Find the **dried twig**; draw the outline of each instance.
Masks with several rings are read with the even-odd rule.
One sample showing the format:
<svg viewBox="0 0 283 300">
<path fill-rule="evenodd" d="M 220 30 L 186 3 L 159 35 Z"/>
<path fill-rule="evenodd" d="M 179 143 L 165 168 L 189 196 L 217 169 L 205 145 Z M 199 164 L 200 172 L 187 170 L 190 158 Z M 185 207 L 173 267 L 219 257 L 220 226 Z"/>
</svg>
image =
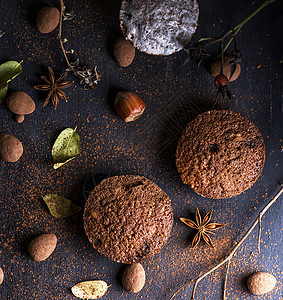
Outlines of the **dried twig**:
<svg viewBox="0 0 283 300">
<path fill-rule="evenodd" d="M 223 294 L 223 300 L 226 300 L 226 294 L 227 286 L 227 282 L 229 270 L 229 268 L 231 260 L 228 260 L 226 270 L 224 281 Z"/>
<path fill-rule="evenodd" d="M 72 71 L 76 77 L 77 76 L 78 76 L 80 80 L 80 84 L 84 86 L 85 89 L 89 89 L 94 90 L 101 76 L 99 72 L 97 71 L 97 67 L 95 66 L 86 67 L 86 66 L 81 67 L 79 63 L 81 61 L 78 59 L 74 62 L 70 62 L 68 58 L 67 53 L 69 53 L 73 54 L 74 50 L 72 49 L 68 51 L 65 50 L 64 43 L 68 40 L 62 38 L 62 25 L 64 20 L 72 20 L 75 14 L 71 13 L 66 13 L 66 7 L 63 0 L 60 0 L 60 13 L 59 30 L 58 37 L 61 49 L 68 67 L 65 71 Z"/>
<path fill-rule="evenodd" d="M 227 50 L 232 41 L 234 41 L 236 36 L 245 24 L 249 21 L 255 16 L 263 9 L 269 5 L 279 0 L 267 0 L 254 11 L 240 23 L 229 30 L 220 37 L 208 37 L 202 38 L 198 40 L 198 43 L 209 41 L 210 42 L 205 43 L 205 47 L 206 46 L 219 42 L 224 41 L 229 35 L 233 34 L 233 35 L 229 40 L 225 46 L 224 48 L 224 52 Z M 221 52 L 218 57 L 220 58 L 221 56 Z"/>
<path fill-rule="evenodd" d="M 260 254 L 260 245 L 261 233 L 262 227 L 261 216 L 262 218 L 261 213 L 258 218 L 259 229 L 258 232 L 258 238 L 257 245 L 258 251 Z"/>
<path fill-rule="evenodd" d="M 246 239 L 250 234 L 254 228 L 260 221 L 262 217 L 267 211 L 276 201 L 281 195 L 283 192 L 283 184 L 280 184 L 280 189 L 276 194 L 266 205 L 261 211 L 256 219 L 252 224 L 248 230 L 240 240 L 234 247 L 228 256 L 214 267 L 202 275 L 198 277 L 195 281 L 191 297 L 191 300 L 195 300 L 195 295 L 197 286 L 200 281 L 207 276 L 216 270 L 227 262 L 229 262 L 232 258 L 236 251 Z M 192 282 L 191 280 L 189 283 L 187 283 L 178 289 L 178 291 L 169 299 L 171 300 L 177 295 L 179 291 L 180 291 L 186 286 Z"/>
</svg>

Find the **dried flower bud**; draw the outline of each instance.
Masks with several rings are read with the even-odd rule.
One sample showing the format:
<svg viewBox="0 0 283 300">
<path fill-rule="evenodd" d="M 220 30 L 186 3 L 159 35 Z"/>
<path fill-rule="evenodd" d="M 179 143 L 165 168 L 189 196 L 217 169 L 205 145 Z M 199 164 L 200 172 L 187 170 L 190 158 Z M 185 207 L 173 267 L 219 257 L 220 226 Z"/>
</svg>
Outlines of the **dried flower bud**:
<svg viewBox="0 0 283 300">
<path fill-rule="evenodd" d="M 230 99 L 232 99 L 232 96 L 229 89 L 229 84 L 228 86 L 229 81 L 227 77 L 222 73 L 221 73 L 215 77 L 214 82 L 215 86 L 219 89 L 218 90 L 216 98 L 218 98 L 219 94 L 221 94 L 223 99 L 224 99 L 227 97 Z"/>
<path fill-rule="evenodd" d="M 86 90 L 88 89 L 93 90 L 95 89 L 97 84 L 101 77 L 101 75 L 98 71 L 96 66 L 92 66 L 88 67 L 84 66 L 80 66 L 80 60 L 78 59 L 74 62 L 70 62 L 70 67 L 65 71 L 69 72 L 69 71 L 74 73 L 74 75 L 79 77 L 80 82 L 81 86 L 82 84 Z"/>
<path fill-rule="evenodd" d="M 185 61 L 183 65 L 185 65 L 191 61 L 194 61 L 198 67 L 199 67 L 204 57 L 206 57 L 210 55 L 205 51 L 205 46 L 197 43 L 196 44 L 190 45 L 191 46 L 187 49 L 185 49 L 183 50 L 187 53 L 188 57 Z"/>
<path fill-rule="evenodd" d="M 146 105 L 144 102 L 138 95 L 131 92 L 125 91 L 121 91 L 123 92 L 118 92 L 118 93 L 115 99 L 114 106 L 115 111 L 117 115 L 121 117 L 125 122 L 129 122 L 137 120 L 143 113 L 145 109 Z"/>
<path fill-rule="evenodd" d="M 63 21 L 68 21 L 72 20 L 75 16 L 74 12 L 73 10 L 69 11 L 66 10 L 66 8 L 63 12 Z"/>
<path fill-rule="evenodd" d="M 227 86 L 228 82 L 229 82 L 227 77 L 222 73 L 221 73 L 215 77 L 214 82 L 215 86 L 219 89 L 224 87 Z"/>
</svg>

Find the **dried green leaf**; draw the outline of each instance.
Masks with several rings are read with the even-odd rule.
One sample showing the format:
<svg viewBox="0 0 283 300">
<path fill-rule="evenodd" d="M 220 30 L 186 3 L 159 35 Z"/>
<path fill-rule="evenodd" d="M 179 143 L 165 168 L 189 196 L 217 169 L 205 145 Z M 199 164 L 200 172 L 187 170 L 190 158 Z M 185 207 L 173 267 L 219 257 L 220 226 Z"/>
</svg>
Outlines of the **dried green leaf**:
<svg viewBox="0 0 283 300">
<path fill-rule="evenodd" d="M 78 156 L 80 152 L 80 138 L 77 132 L 76 133 L 76 129 L 68 128 L 64 130 L 63 130 L 58 137 L 55 142 L 52 148 L 52 155 L 54 163 L 54 169 L 57 169 L 66 163 L 70 161 Z"/>
<path fill-rule="evenodd" d="M 8 87 L 8 83 L 12 80 L 17 76 L 22 73 L 23 69 L 21 65 L 22 64 L 15 61 L 9 61 L 0 65 L 0 103 L 3 101 L 7 93 Z"/>
<path fill-rule="evenodd" d="M 8 84 L 7 84 L 3 86 L 1 84 L 0 89 L 0 103 L 2 103 L 7 94 L 8 88 Z"/>
<path fill-rule="evenodd" d="M 55 194 L 49 194 L 42 197 L 48 208 L 52 216 L 56 218 L 63 218 L 68 217 L 80 211 L 81 207 L 75 204 L 71 201 L 59 195 Z"/>
<path fill-rule="evenodd" d="M 106 293 L 109 287 L 106 282 L 100 280 L 97 280 L 93 281 L 89 281 L 81 282 L 72 287 L 71 290 L 74 295 L 75 296 L 81 299 L 97 299 L 103 297 Z"/>
</svg>

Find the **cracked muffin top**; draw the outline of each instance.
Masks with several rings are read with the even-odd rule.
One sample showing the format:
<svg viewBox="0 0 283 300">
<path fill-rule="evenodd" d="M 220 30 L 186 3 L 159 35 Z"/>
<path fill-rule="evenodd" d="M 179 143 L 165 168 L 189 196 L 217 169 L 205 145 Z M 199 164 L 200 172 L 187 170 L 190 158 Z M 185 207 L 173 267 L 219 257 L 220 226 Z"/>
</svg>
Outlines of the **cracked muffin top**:
<svg viewBox="0 0 283 300">
<path fill-rule="evenodd" d="M 139 50 L 146 53 L 156 55 L 169 55 L 182 49 L 191 39 L 197 28 L 198 23 L 199 9 L 198 4 L 196 0 L 170 0 L 166 1 L 156 0 L 123 0 L 121 4 L 120 15 L 120 25 L 126 39 L 132 42 L 135 47 Z"/>
<path fill-rule="evenodd" d="M 188 185 L 197 193 L 205 197 L 214 199 L 229 198 L 240 194 L 252 186 L 260 175 L 264 165 L 265 157 L 265 149 L 263 137 L 255 124 L 246 117 L 238 113 L 228 110 L 213 110 L 202 113 L 189 123 L 182 135 L 178 143 L 176 154 L 176 162 L 177 168 L 183 182 Z"/>
<path fill-rule="evenodd" d="M 158 186 L 143 176 L 124 175 L 111 177 L 104 180 L 94 188 L 86 203 L 84 213 L 84 226 L 86 234 L 93 246 L 99 253 L 104 255 L 114 261 L 128 264 L 143 261 L 157 253 L 165 244 L 169 238 L 173 222 L 173 215 L 170 198 Z"/>
</svg>

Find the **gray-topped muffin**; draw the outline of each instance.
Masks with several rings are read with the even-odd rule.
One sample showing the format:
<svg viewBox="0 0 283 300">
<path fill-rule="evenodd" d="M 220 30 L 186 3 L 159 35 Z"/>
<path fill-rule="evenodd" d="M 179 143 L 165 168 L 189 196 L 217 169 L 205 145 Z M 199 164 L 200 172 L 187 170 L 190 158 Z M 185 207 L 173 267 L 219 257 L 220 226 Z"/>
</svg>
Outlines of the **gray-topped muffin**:
<svg viewBox="0 0 283 300">
<path fill-rule="evenodd" d="M 159 251 L 165 244 L 169 238 L 173 222 L 173 214 L 170 200 L 166 193 L 151 181 L 142 176 L 125 175 L 111 177 L 104 180 L 94 188 L 86 203 L 84 213 L 84 226 L 86 234 L 95 249 L 102 254 L 114 261 L 129 264 L 142 261 L 150 257 Z"/>
<path fill-rule="evenodd" d="M 176 154 L 176 164 L 182 180 L 186 184 L 190 185 L 195 192 L 205 197 L 217 199 L 228 198 L 238 195 L 252 186 L 260 175 L 264 165 L 265 157 L 265 147 L 263 138 L 259 130 L 251 120 L 241 114 L 228 110 L 213 110 L 202 113 L 189 123 L 182 135 L 178 143 Z"/>
<path fill-rule="evenodd" d="M 169 55 L 182 49 L 188 44 L 196 30 L 198 24 L 199 8 L 196 0 L 123 0 L 121 5 L 120 14 L 120 25 L 126 39 L 132 42 L 135 47 L 140 51 L 155 55 Z"/>
</svg>

